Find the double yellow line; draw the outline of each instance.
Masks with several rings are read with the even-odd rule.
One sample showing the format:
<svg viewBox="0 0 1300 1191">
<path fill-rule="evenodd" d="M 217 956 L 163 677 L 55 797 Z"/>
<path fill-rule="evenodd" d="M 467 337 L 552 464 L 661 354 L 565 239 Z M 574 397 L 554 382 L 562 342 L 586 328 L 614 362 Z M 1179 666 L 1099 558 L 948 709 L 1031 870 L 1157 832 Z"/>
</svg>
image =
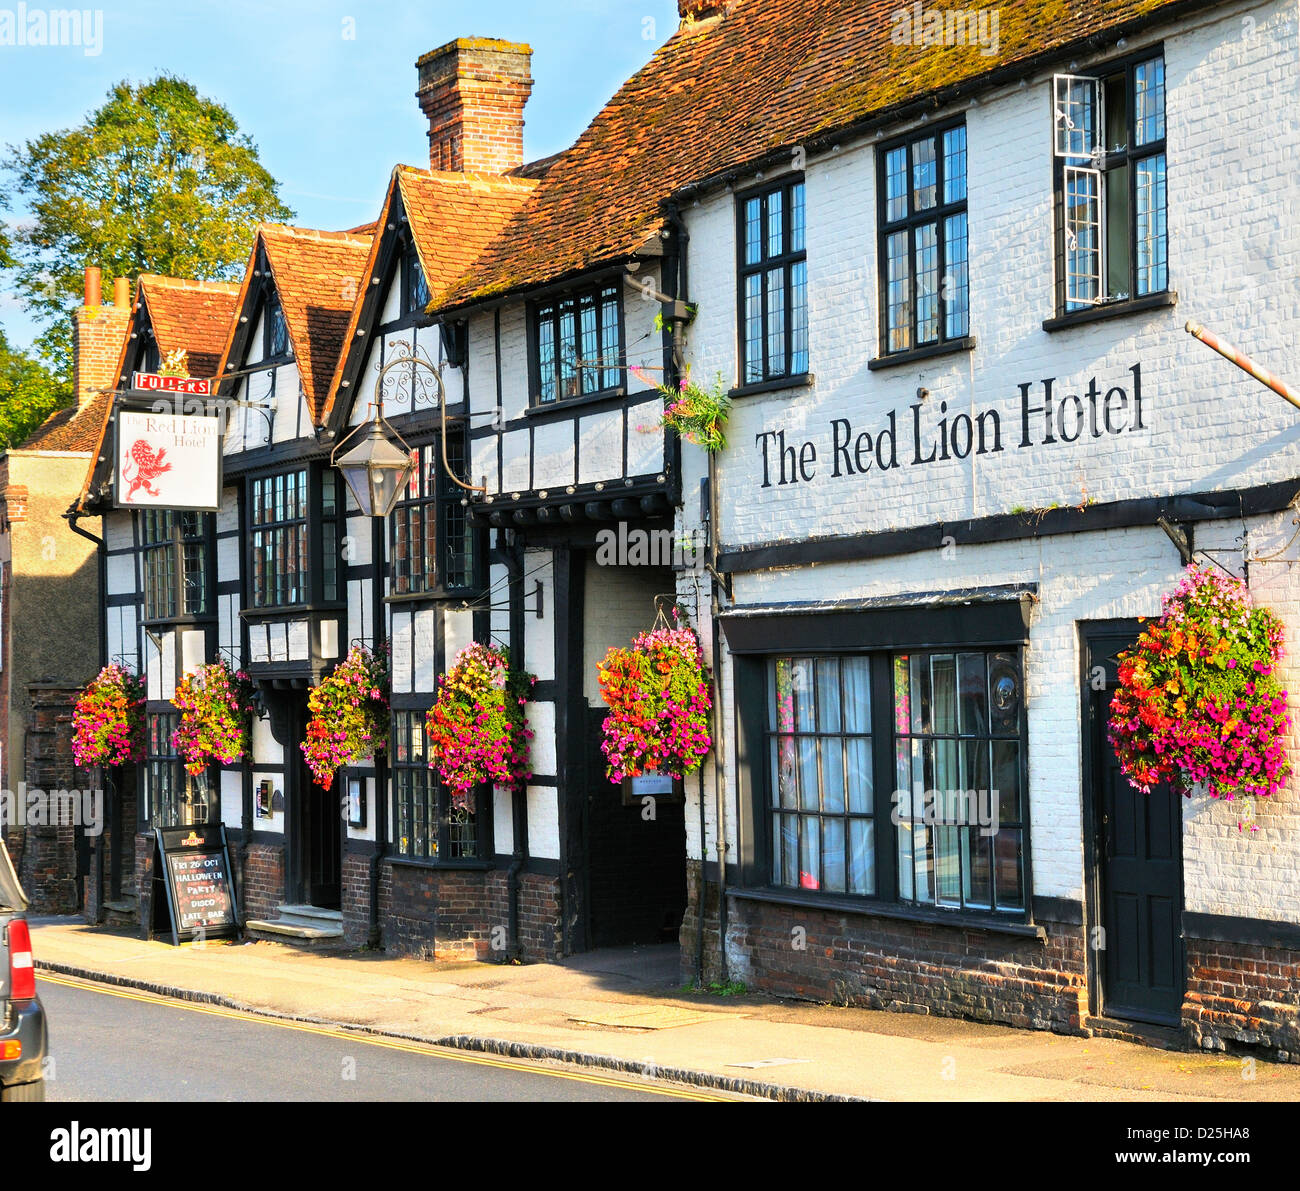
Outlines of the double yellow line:
<svg viewBox="0 0 1300 1191">
<path fill-rule="evenodd" d="M 363 1034 L 357 1032 L 268 1017 L 226 1008 L 182 1001 L 150 993 L 99 984 L 89 981 L 42 971 L 38 973 L 39 981 L 109 996 L 196 1013 L 270 1026 L 387 1049 L 498 1069 L 668 1097 L 674 1099 L 709 1102 L 726 1102 L 726 1097 L 688 1089 L 658 1087 L 650 1084 L 515 1062 L 490 1056 L 480 1055 Z"/>
</svg>

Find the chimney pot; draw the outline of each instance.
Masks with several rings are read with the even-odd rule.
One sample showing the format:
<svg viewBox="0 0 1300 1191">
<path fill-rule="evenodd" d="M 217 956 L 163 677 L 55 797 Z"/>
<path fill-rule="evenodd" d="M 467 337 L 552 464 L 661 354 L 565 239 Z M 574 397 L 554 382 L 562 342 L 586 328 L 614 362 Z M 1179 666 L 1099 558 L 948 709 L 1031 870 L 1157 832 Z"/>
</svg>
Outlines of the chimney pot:
<svg viewBox="0 0 1300 1191">
<path fill-rule="evenodd" d="M 94 307 L 102 304 L 101 271 L 99 267 L 86 265 L 84 273 L 84 299 L 83 306 Z"/>
<path fill-rule="evenodd" d="M 533 85 L 530 70 L 531 48 L 524 44 L 484 38 L 460 38 L 422 56 L 416 63 L 419 74 L 418 101 L 429 122 L 430 164 L 434 170 L 502 174 L 523 164 L 523 111 Z"/>
<path fill-rule="evenodd" d="M 119 277 L 114 280 L 114 290 L 113 305 L 119 309 L 124 310 L 130 305 L 130 289 L 128 279 L 124 277 Z"/>
</svg>

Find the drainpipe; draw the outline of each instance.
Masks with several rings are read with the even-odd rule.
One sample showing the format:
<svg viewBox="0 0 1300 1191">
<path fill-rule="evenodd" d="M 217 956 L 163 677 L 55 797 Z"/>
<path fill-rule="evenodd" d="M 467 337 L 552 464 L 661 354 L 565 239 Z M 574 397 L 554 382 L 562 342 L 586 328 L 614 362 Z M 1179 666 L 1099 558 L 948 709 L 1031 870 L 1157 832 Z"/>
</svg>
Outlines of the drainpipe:
<svg viewBox="0 0 1300 1191">
<path fill-rule="evenodd" d="M 719 586 L 716 569 L 718 524 L 717 472 L 716 459 L 711 451 L 708 455 L 708 487 L 710 534 L 710 599 L 712 664 L 715 686 L 713 726 L 714 758 L 715 832 L 718 856 L 719 920 L 719 978 L 724 984 L 728 978 L 725 945 L 727 922 L 725 857 L 726 849 L 725 793 L 721 780 L 721 759 L 725 750 L 722 715 L 717 687 L 719 681 L 721 656 L 718 628 L 719 605 Z M 689 302 L 689 234 L 677 204 L 665 204 L 666 215 L 673 232 L 673 244 L 678 274 L 675 298 L 683 305 Z M 697 932 L 697 967 L 700 983 L 704 978 L 704 921 L 707 885 L 706 829 L 704 813 L 704 776 L 701 768 L 699 782 L 700 885 Z M 677 384 L 685 368 L 684 352 L 685 322 L 675 317 L 672 321 L 671 359 L 666 362 L 666 384 Z"/>
<path fill-rule="evenodd" d="M 382 931 L 380 923 L 380 877 L 381 863 L 388 851 L 388 767 L 386 757 L 382 762 L 377 755 L 374 759 L 375 779 L 375 842 L 369 862 L 369 924 L 367 944 L 371 950 L 379 949 L 382 939 Z M 374 565 L 372 630 L 374 647 L 377 651 L 386 640 L 385 607 L 382 601 L 387 544 L 386 519 L 376 518 L 372 525 L 372 561 Z"/>
<path fill-rule="evenodd" d="M 508 920 L 508 953 L 511 959 L 523 960 L 523 948 L 520 936 L 519 894 L 520 876 L 525 867 L 528 851 L 527 790 L 511 789 L 513 838 L 512 861 L 507 874 Z M 525 631 L 523 599 L 524 547 L 518 537 L 508 549 L 506 564 L 508 576 L 511 671 L 522 669 L 525 654 L 524 635 Z"/>
<path fill-rule="evenodd" d="M 74 505 L 64 515 L 72 532 L 95 544 L 97 563 L 97 589 L 100 599 L 96 620 L 97 636 L 97 649 L 101 668 L 107 664 L 107 641 L 105 593 L 106 589 L 106 544 L 105 540 L 80 527 L 78 521 L 83 513 Z M 97 896 L 89 914 L 92 923 L 98 924 L 102 921 L 101 907 L 104 900 L 105 858 L 101 835 L 94 840 Z M 116 783 L 112 783 L 115 806 L 120 796 Z M 120 809 L 118 805 L 118 830 L 122 831 Z"/>
</svg>

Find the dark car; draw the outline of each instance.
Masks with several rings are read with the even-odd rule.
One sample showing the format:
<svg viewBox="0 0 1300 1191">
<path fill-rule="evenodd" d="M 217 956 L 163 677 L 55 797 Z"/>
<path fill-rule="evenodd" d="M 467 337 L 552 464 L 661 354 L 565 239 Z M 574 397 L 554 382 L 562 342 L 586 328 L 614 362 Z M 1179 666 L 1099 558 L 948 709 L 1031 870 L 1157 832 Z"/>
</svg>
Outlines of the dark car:
<svg viewBox="0 0 1300 1191">
<path fill-rule="evenodd" d="M 25 912 L 28 903 L 19 883 L 4 843 L 0 839 L 0 1101 L 43 1101 L 45 1097 L 44 1066 L 48 1043 L 44 1012 L 36 994 L 35 974 L 29 929 Z"/>
</svg>

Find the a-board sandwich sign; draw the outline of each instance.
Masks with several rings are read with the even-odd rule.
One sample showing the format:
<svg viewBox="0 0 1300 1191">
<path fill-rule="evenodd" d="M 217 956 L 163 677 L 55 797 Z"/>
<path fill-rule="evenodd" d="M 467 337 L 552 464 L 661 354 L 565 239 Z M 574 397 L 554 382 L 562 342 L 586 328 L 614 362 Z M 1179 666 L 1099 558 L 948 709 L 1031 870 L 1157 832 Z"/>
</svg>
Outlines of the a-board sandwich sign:
<svg viewBox="0 0 1300 1191">
<path fill-rule="evenodd" d="M 177 945 L 184 941 L 237 936 L 241 926 L 236 905 L 229 852 L 224 825 L 211 825 L 156 829 L 158 856 L 157 877 L 165 885 L 166 903 L 170 915 L 172 940 Z M 155 893 L 155 926 L 157 922 L 158 897 Z"/>
</svg>

